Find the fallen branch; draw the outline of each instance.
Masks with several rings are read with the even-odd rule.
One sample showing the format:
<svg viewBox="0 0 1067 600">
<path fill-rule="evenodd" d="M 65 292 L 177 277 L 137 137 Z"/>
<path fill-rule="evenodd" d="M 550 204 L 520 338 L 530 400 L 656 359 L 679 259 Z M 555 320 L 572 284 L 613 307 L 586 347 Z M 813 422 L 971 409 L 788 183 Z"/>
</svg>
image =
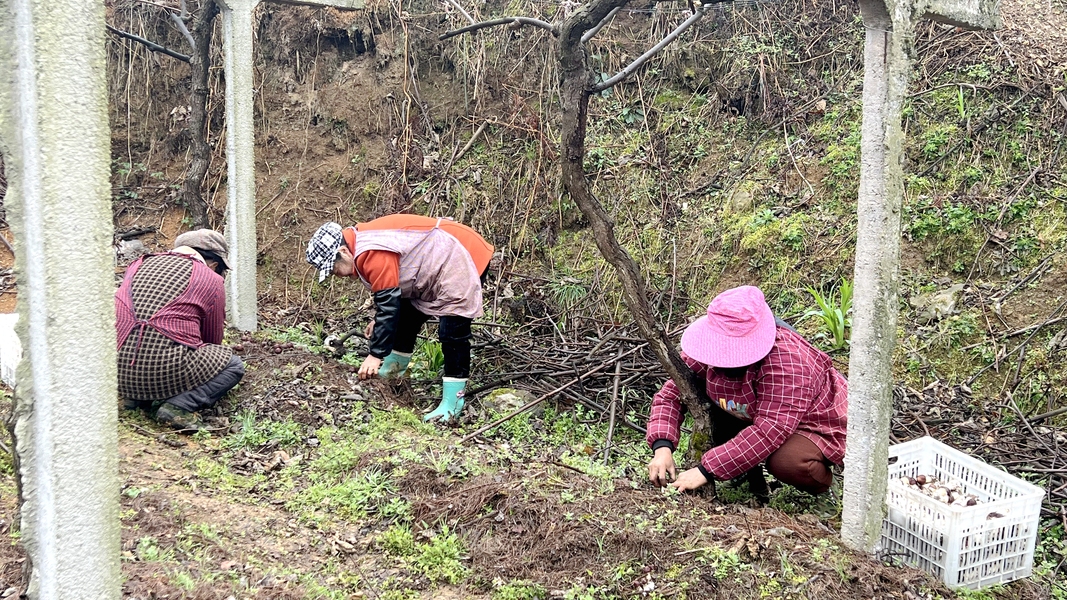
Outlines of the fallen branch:
<svg viewBox="0 0 1067 600">
<path fill-rule="evenodd" d="M 1035 423 L 1041 420 L 1057 416 L 1064 413 L 1067 413 L 1067 407 L 1063 407 L 1037 415 L 1028 419 L 1030 423 Z"/>
<path fill-rule="evenodd" d="M 539 404 L 545 400 L 570 387 L 582 381 L 583 375 L 576 378 L 529 402 L 525 405 L 500 418 L 493 422 L 482 427 L 461 439 L 455 445 L 460 445 L 481 434 L 507 421 Z M 619 355 L 613 360 L 604 362 L 600 365 L 586 372 L 584 378 L 630 355 L 648 345 L 648 342 L 635 347 L 628 351 Z"/>
<path fill-rule="evenodd" d="M 603 461 L 606 466 L 608 464 L 614 431 L 616 423 L 616 418 L 618 395 L 620 384 L 622 361 L 618 359 L 615 364 L 614 382 L 613 384 L 611 401 L 610 405 L 609 422 L 604 451 Z M 618 354 L 622 353 L 621 346 Z"/>
<path fill-rule="evenodd" d="M 485 130 L 490 121 L 491 120 L 487 120 L 482 122 L 482 123 L 465 145 L 456 155 L 449 164 L 449 167 L 464 156 L 471 148 Z"/>
</svg>

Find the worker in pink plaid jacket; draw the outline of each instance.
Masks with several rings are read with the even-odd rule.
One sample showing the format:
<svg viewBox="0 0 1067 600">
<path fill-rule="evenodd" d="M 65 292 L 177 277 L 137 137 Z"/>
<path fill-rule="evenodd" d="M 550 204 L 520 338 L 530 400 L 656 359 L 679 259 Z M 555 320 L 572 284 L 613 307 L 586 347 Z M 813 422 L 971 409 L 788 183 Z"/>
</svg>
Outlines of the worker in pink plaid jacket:
<svg viewBox="0 0 1067 600">
<path fill-rule="evenodd" d="M 831 358 L 775 318 L 758 287 L 744 286 L 724 291 L 712 301 L 706 314 L 688 327 L 681 338 L 682 357 L 698 376 L 705 380 L 714 424 L 713 447 L 705 453 L 699 465 L 678 475 L 672 453 L 678 443 L 683 414 L 678 390 L 673 381 L 668 381 L 653 398 L 646 439 L 655 454 L 649 465 L 649 479 L 657 486 L 669 485 L 682 491 L 695 489 L 714 479 L 730 480 L 765 462 L 769 472 L 780 481 L 814 494 L 825 492 L 832 485 L 832 464 L 842 464 L 845 448 L 847 400 L 847 380 L 833 367 Z"/>
</svg>

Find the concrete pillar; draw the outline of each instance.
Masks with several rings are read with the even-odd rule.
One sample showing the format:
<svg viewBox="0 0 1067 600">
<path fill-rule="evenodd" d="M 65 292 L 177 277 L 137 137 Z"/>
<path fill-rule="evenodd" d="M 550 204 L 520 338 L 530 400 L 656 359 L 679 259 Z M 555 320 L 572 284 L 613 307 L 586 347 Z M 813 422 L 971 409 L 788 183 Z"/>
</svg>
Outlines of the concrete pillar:
<svg viewBox="0 0 1067 600">
<path fill-rule="evenodd" d="M 253 61 L 254 57 L 254 11 L 260 0 L 219 0 L 223 23 L 223 42 L 226 89 L 227 164 L 228 168 L 226 237 L 229 245 L 232 270 L 227 279 L 228 315 L 231 324 L 244 331 L 254 331 L 257 327 L 257 287 L 256 266 L 257 246 L 255 220 L 254 95 Z M 281 3 L 319 7 L 332 7 L 345 10 L 364 8 L 364 0 L 280 0 Z"/>
<path fill-rule="evenodd" d="M 24 355 L 16 373 L 15 440 L 23 498 L 21 510 L 22 539 L 33 566 L 28 594 L 31 599 L 120 599 L 120 547 L 115 330 L 114 325 L 109 137 L 105 67 L 104 2 L 80 0 L 0 0 L 0 137 L 10 187 L 5 202 L 16 239 L 19 326 Z"/>
<path fill-rule="evenodd" d="M 902 162 L 903 137 L 901 115 L 913 57 L 914 24 L 921 18 L 929 18 L 963 27 L 988 29 L 999 26 L 998 0 L 859 0 L 866 32 L 860 177 L 857 207 L 858 225 L 854 280 L 852 337 L 849 364 L 849 405 L 841 538 L 852 548 L 873 551 L 880 538 L 887 484 L 889 431 L 892 412 L 892 358 L 896 340 L 899 283 L 900 217 L 904 189 Z"/>
<path fill-rule="evenodd" d="M 866 36 L 864 66 L 861 165 L 857 209 L 858 223 L 854 281 L 852 334 L 849 364 L 849 402 L 842 524 L 842 539 L 853 548 L 872 550 L 880 536 L 887 482 L 888 437 L 892 407 L 892 356 L 895 345 L 898 304 L 900 233 L 900 218 L 903 190 L 901 112 L 910 62 L 903 49 L 908 33 L 895 30 L 884 3 L 861 0 Z"/>
<path fill-rule="evenodd" d="M 254 95 L 253 60 L 254 56 L 253 15 L 259 0 L 224 0 L 219 2 L 223 21 L 223 42 L 226 89 L 226 140 L 228 175 L 227 182 L 227 220 L 225 232 L 229 246 L 232 271 L 227 278 L 228 312 L 230 323 L 243 331 L 254 331 L 257 327 L 257 303 L 256 266 L 257 244 L 255 220 Z"/>
</svg>

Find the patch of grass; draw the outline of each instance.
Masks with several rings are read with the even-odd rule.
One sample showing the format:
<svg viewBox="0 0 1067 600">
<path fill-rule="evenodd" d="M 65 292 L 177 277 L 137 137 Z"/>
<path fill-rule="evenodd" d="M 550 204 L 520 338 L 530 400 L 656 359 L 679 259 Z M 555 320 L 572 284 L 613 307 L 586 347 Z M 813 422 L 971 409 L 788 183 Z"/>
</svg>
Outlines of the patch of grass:
<svg viewBox="0 0 1067 600">
<path fill-rule="evenodd" d="M 613 597 L 608 588 L 579 584 L 573 586 L 565 592 L 563 596 L 564 600 L 607 600 Z"/>
<path fill-rule="evenodd" d="M 291 448 L 304 440 L 303 426 L 288 419 L 280 422 L 268 419 L 259 420 L 254 412 L 247 410 L 240 413 L 236 417 L 241 426 L 239 432 L 226 437 L 222 442 L 223 447 L 230 449 L 251 449 L 258 448 L 272 441 L 282 448 Z"/>
<path fill-rule="evenodd" d="M 1035 577 L 1041 580 L 1049 587 L 1050 597 L 1054 600 L 1067 600 L 1067 584 L 1057 570 L 1067 559 L 1067 528 L 1063 525 L 1054 521 L 1047 521 L 1043 530 L 1039 536 L 1035 550 L 1034 565 Z"/>
<path fill-rule="evenodd" d="M 389 500 L 396 494 L 396 485 L 393 476 L 378 469 L 371 469 L 366 471 L 348 474 L 339 484 L 331 481 L 315 483 L 287 503 L 287 508 L 304 513 L 321 509 L 342 519 L 355 520 L 365 518 L 370 512 L 388 504 Z"/>
<path fill-rule="evenodd" d="M 738 553 L 715 546 L 701 549 L 696 558 L 696 562 L 706 567 L 708 571 L 712 573 L 715 578 L 720 581 L 751 569 L 751 565 L 742 561 Z"/>
<path fill-rule="evenodd" d="M 421 597 L 418 591 L 408 589 L 400 590 L 393 589 L 395 590 L 387 590 L 382 592 L 377 596 L 381 600 L 417 600 Z"/>
<path fill-rule="evenodd" d="M 219 534 L 213 525 L 205 523 L 187 523 L 179 534 L 175 545 L 178 551 L 196 562 L 203 562 L 207 560 L 206 549 L 210 546 L 219 544 Z"/>
<path fill-rule="evenodd" d="M 176 586 L 188 592 L 193 590 L 197 585 L 196 581 L 191 574 L 186 571 L 179 571 L 173 575 L 172 580 Z"/>
<path fill-rule="evenodd" d="M 495 580 L 493 589 L 491 595 L 492 600 L 545 600 L 547 597 L 547 592 L 543 586 L 535 583 L 523 580 L 519 580 L 511 581 L 506 583 L 500 580 Z"/>
<path fill-rule="evenodd" d="M 338 568 L 335 562 L 331 561 L 325 566 L 324 571 L 341 571 L 341 573 L 320 579 L 321 575 L 309 574 L 302 574 L 299 578 L 300 583 L 304 587 L 307 598 L 315 600 L 349 600 L 354 597 L 353 592 L 357 592 L 362 583 L 358 575 L 347 570 Z"/>
<path fill-rule="evenodd" d="M 412 379 L 435 379 L 441 375 L 444 365 L 444 356 L 440 341 L 434 340 L 421 340 L 414 350 L 409 368 Z"/>
<path fill-rule="evenodd" d="M 172 549 L 166 548 L 161 548 L 157 539 L 148 535 L 139 539 L 134 553 L 138 560 L 146 562 L 168 562 L 174 560 L 174 554 Z"/>
<path fill-rule="evenodd" d="M 242 492 L 246 491 L 264 480 L 262 474 L 248 477 L 232 473 L 225 465 L 212 458 L 200 458 L 194 461 L 192 469 L 197 476 L 207 481 L 216 488 L 229 493 Z"/>
<path fill-rule="evenodd" d="M 829 538 L 819 538 L 812 548 L 812 555 L 815 562 L 819 564 L 832 566 L 841 582 L 847 582 L 851 576 L 849 570 L 852 559 L 841 547 L 835 544 Z"/>
<path fill-rule="evenodd" d="M 440 533 L 433 536 L 428 543 L 418 545 L 418 555 L 414 558 L 412 565 L 415 570 L 424 575 L 433 583 L 442 582 L 454 584 L 465 578 L 469 570 L 460 562 L 464 555 L 464 548 L 456 534 L 445 529 Z"/>
<path fill-rule="evenodd" d="M 501 424 L 500 430 L 516 441 L 521 441 L 532 440 L 535 434 L 533 426 L 531 422 L 531 414 L 528 412 L 524 412 L 508 420 Z M 490 419 L 495 420 L 505 415 L 495 411 L 491 411 Z"/>
<path fill-rule="evenodd" d="M 388 555 L 399 557 L 408 557 L 416 554 L 416 547 L 413 535 L 409 526 L 405 525 L 395 524 L 379 535 L 378 543 L 385 551 Z"/>
</svg>

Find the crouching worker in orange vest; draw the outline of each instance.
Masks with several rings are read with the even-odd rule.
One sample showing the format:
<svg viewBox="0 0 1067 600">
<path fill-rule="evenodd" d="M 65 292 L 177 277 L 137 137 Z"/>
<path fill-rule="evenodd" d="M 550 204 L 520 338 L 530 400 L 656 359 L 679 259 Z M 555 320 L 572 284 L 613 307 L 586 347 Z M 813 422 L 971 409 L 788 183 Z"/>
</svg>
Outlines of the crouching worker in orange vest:
<svg viewBox="0 0 1067 600">
<path fill-rule="evenodd" d="M 359 378 L 396 378 L 405 375 L 420 329 L 432 315 L 439 318 L 438 334 L 444 357 L 444 373 L 441 404 L 423 419 L 449 421 L 459 415 L 464 405 L 464 392 L 470 372 L 471 322 L 483 314 L 482 285 L 494 248 L 471 228 L 451 220 L 399 213 L 345 228 L 334 222 L 327 222 L 314 233 L 306 252 L 307 261 L 318 268 L 320 284 L 329 275 L 359 278 L 372 292 L 376 313 L 368 329 L 369 353 L 358 371 Z"/>
</svg>

